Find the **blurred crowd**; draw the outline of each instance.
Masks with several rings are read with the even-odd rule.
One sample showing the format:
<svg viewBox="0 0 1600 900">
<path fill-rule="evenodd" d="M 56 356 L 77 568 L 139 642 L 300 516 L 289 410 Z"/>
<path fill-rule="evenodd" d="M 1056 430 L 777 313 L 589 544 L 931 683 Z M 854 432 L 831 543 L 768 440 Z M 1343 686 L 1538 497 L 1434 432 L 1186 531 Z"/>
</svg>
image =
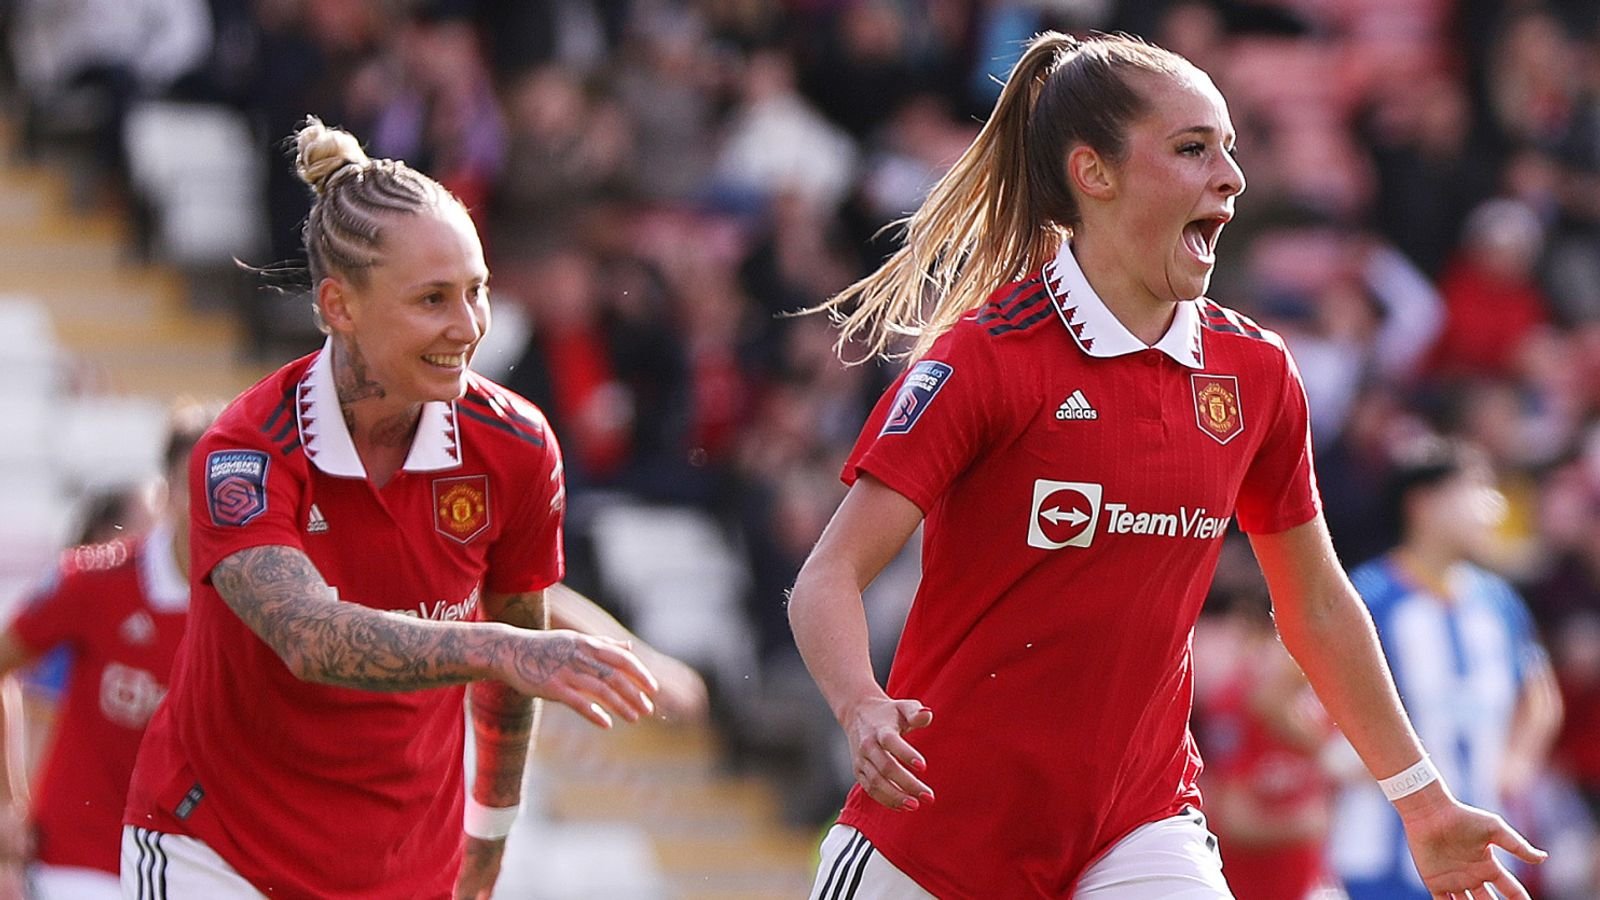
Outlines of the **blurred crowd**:
<svg viewBox="0 0 1600 900">
<path fill-rule="evenodd" d="M 1490 564 L 1522 591 L 1553 662 L 1567 711 L 1548 770 L 1577 805 L 1568 821 L 1600 813 L 1600 7 L 1587 0 L 532 0 L 24 0 L 8 5 L 8 54 L 37 135 L 68 110 L 97 134 L 107 172 L 124 166 L 116 130 L 131 105 L 151 96 L 223 105 L 247 114 L 265 159 L 272 260 L 293 260 L 308 202 L 280 142 L 308 112 L 361 135 L 373 156 L 400 157 L 434 175 L 470 205 L 487 240 L 497 312 L 511 341 L 484 368 L 546 409 L 563 443 L 572 498 L 572 582 L 600 591 L 586 544 L 585 497 L 615 494 L 701 509 L 720 524 L 749 567 L 745 609 L 764 675 L 776 683 L 799 671 L 783 610 L 784 591 L 843 492 L 836 472 L 893 366 L 840 364 L 826 320 L 785 315 L 816 303 L 873 268 L 893 241 L 892 228 L 974 136 L 1022 39 L 1041 29 L 1133 31 L 1186 55 L 1211 74 L 1229 101 L 1249 188 L 1221 244 L 1212 296 L 1285 335 L 1307 384 L 1326 513 L 1340 553 L 1351 566 L 1385 551 L 1399 536 L 1377 495 L 1397 446 L 1424 433 L 1458 435 L 1487 451 L 1509 506 Z M 816 820 L 840 798 L 839 773 L 802 737 L 794 817 Z M 728 714 L 729 746 L 782 757 L 756 726 Z M 1225 594 L 1249 560 L 1228 553 L 1218 580 Z M 831 739 L 825 710 L 814 728 Z"/>
</svg>

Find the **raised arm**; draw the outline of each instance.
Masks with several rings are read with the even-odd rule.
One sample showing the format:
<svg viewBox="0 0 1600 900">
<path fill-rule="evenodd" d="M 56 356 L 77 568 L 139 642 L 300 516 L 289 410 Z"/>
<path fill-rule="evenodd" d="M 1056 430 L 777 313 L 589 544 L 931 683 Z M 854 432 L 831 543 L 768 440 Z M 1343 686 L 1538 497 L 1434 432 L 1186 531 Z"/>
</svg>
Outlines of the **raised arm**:
<svg viewBox="0 0 1600 900">
<path fill-rule="evenodd" d="M 1252 535 L 1252 543 L 1271 592 L 1279 635 L 1374 778 L 1384 779 L 1402 773 L 1424 758 L 1424 751 L 1402 707 L 1369 614 L 1339 564 L 1321 516 L 1311 522 L 1276 534 Z M 1491 845 L 1499 846 L 1532 863 L 1545 857 L 1498 816 L 1457 802 L 1441 779 L 1395 801 L 1419 872 L 1434 897 L 1485 895 L 1490 883 L 1511 900 L 1528 900 L 1528 893 L 1491 853 Z"/>
<path fill-rule="evenodd" d="M 558 700 L 599 725 L 610 726 L 609 712 L 632 721 L 649 712 L 647 696 L 656 690 L 654 678 L 628 649 L 616 641 L 564 631 L 533 632 L 498 622 L 436 622 L 341 602 L 301 549 L 285 546 L 260 546 L 238 551 L 218 563 L 211 572 L 212 583 L 232 610 L 275 651 L 294 675 L 306 681 L 377 691 L 407 691 L 494 678 L 520 693 Z"/>
<path fill-rule="evenodd" d="M 904 733 L 931 724 L 933 712 L 914 699 L 893 699 L 879 685 L 872 670 L 862 591 L 894 557 L 922 520 L 921 510 L 908 499 L 870 476 L 863 475 L 852 487 L 800 571 L 789 600 L 789 618 L 799 650 L 811 674 L 849 739 L 857 780 L 875 800 L 892 808 L 913 810 L 934 798 L 931 790 L 911 772 L 925 769 L 925 759 L 903 738 Z"/>
</svg>

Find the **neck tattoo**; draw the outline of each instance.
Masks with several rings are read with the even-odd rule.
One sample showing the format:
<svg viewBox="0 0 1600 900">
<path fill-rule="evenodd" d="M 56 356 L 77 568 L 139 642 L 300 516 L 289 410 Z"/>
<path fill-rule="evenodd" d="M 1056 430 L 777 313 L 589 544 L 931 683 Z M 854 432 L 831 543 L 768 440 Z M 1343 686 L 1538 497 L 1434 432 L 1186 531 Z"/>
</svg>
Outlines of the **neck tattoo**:
<svg viewBox="0 0 1600 900">
<path fill-rule="evenodd" d="M 355 402 L 367 399 L 380 399 L 386 396 L 384 388 L 371 377 L 368 366 L 358 345 L 351 341 L 344 341 L 339 344 L 344 353 L 334 355 L 334 377 L 338 402 L 345 408 L 348 419 L 348 407 Z"/>
<path fill-rule="evenodd" d="M 370 433 L 373 443 L 380 446 L 393 447 L 406 446 L 410 443 L 420 418 L 420 405 L 379 420 L 373 426 Z"/>
<path fill-rule="evenodd" d="M 366 400 L 382 400 L 388 395 L 384 387 L 371 376 L 369 367 L 358 345 L 346 339 L 337 345 L 344 352 L 335 354 L 333 367 L 336 393 L 344 422 L 353 439 L 358 435 L 356 404 Z M 421 404 L 413 404 L 401 412 L 385 416 L 373 423 L 368 436 L 374 445 L 387 447 L 400 447 L 408 445 L 420 418 Z"/>
</svg>

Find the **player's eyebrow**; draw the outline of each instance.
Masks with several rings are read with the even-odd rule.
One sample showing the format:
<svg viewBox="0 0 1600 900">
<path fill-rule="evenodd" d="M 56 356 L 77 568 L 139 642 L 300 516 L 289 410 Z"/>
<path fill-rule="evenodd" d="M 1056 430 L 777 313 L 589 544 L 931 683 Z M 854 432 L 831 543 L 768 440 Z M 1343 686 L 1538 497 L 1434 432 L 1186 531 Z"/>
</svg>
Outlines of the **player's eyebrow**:
<svg viewBox="0 0 1600 900">
<path fill-rule="evenodd" d="M 1210 125 L 1192 125 L 1177 129 L 1168 135 L 1167 140 L 1171 140 L 1180 136 L 1188 134 L 1194 134 L 1208 139 L 1218 134 L 1219 130 L 1215 127 Z M 1235 137 L 1231 132 L 1223 136 L 1225 147 L 1232 147 Z"/>
<path fill-rule="evenodd" d="M 458 282 L 442 279 L 437 279 L 429 281 L 416 283 L 407 288 L 412 291 L 426 289 L 446 289 L 456 286 Z M 489 276 L 486 274 L 480 277 L 475 276 L 467 281 L 468 284 L 485 285 L 489 282 Z"/>
</svg>

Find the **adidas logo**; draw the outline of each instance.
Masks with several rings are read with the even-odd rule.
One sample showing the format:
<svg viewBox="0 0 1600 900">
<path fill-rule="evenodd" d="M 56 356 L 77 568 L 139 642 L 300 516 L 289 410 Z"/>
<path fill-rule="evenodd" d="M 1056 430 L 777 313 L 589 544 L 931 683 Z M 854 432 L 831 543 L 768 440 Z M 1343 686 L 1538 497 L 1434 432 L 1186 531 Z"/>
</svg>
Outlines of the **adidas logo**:
<svg viewBox="0 0 1600 900">
<path fill-rule="evenodd" d="M 1060 404 L 1055 413 L 1055 417 L 1059 420 L 1094 420 L 1098 418 L 1098 412 L 1087 400 L 1081 390 L 1074 390 L 1072 394 Z"/>
<path fill-rule="evenodd" d="M 309 512 L 306 528 L 307 533 L 326 533 L 329 529 L 329 525 L 314 502 Z"/>
</svg>

